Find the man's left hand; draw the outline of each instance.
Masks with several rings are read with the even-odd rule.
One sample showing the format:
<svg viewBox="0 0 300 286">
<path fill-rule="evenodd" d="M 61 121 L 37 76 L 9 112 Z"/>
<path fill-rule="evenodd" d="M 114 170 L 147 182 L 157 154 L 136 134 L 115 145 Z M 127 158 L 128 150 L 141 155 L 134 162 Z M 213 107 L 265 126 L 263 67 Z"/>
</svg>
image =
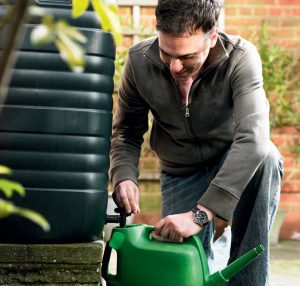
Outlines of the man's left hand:
<svg viewBox="0 0 300 286">
<path fill-rule="evenodd" d="M 155 224 L 155 234 L 162 237 L 162 238 L 166 238 L 173 241 L 182 242 L 184 238 L 186 238 L 196 234 L 202 230 L 201 226 L 197 224 L 193 221 L 194 217 L 192 210 L 188 212 L 179 214 L 170 215 L 161 220 Z"/>
<path fill-rule="evenodd" d="M 157 236 L 178 242 L 182 242 L 184 238 L 187 238 L 198 233 L 202 230 L 202 227 L 198 224 L 194 222 L 194 215 L 192 211 L 187 212 L 179 214 L 170 215 L 164 218 L 155 224 L 155 233 Z M 211 221 L 215 215 L 215 213 L 203 206 L 199 204 L 197 206 L 201 209 L 207 213 L 209 221 Z"/>
</svg>

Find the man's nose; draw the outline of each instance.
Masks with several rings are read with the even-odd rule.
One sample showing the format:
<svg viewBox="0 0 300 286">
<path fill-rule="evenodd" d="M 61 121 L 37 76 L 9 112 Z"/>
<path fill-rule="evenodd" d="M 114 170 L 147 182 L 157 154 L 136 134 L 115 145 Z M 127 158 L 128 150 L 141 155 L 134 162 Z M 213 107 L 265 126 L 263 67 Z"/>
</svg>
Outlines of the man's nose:
<svg viewBox="0 0 300 286">
<path fill-rule="evenodd" d="M 175 73 L 178 72 L 180 72 L 182 70 L 183 66 L 181 61 L 179 60 L 181 59 L 173 59 L 175 58 L 171 59 L 170 64 L 170 70 Z"/>
</svg>

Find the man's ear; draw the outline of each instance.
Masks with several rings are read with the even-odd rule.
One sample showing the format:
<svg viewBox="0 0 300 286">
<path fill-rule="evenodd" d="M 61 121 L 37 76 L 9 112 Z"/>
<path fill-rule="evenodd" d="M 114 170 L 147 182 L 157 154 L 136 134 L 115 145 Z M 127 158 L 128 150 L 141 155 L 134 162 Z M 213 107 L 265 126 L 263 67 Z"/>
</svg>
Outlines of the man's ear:
<svg viewBox="0 0 300 286">
<path fill-rule="evenodd" d="M 213 48 L 214 48 L 217 42 L 218 36 L 218 27 L 214 27 L 211 32 L 210 37 L 211 43 L 210 47 Z"/>
</svg>

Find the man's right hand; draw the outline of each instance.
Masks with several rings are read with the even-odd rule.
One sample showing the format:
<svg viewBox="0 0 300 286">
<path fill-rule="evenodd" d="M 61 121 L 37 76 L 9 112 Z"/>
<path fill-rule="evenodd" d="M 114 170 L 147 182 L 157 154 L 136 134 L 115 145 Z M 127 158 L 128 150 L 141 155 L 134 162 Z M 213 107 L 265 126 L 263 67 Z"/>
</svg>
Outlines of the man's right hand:
<svg viewBox="0 0 300 286">
<path fill-rule="evenodd" d="M 133 181 L 129 180 L 126 180 L 121 182 L 116 186 L 114 191 L 112 195 L 114 201 L 118 207 L 124 207 L 127 214 L 131 213 L 136 214 L 140 212 L 139 205 L 139 191 L 137 186 Z"/>
</svg>

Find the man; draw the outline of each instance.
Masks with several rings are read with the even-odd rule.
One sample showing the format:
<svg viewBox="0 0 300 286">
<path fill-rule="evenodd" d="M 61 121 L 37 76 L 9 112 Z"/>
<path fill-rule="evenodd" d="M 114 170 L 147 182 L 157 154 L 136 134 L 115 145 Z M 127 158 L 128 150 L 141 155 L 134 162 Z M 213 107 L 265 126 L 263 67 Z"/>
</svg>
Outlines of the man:
<svg viewBox="0 0 300 286">
<path fill-rule="evenodd" d="M 148 128 L 148 112 L 151 111 L 154 116 L 150 142 L 152 150 L 156 153 L 160 161 L 161 170 L 162 212 L 163 218 L 155 226 L 155 234 L 179 242 L 192 235 L 199 233 L 208 256 L 212 256 L 210 247 L 213 233 L 213 218 L 216 216 L 232 223 L 232 239 L 229 262 L 261 243 L 267 250 L 264 255 L 248 266 L 231 280 L 229 285 L 244 285 L 259 286 L 268 285 L 268 234 L 278 205 L 282 164 L 281 156 L 269 139 L 268 103 L 264 93 L 261 62 L 257 50 L 252 44 L 237 36 L 230 36 L 218 31 L 217 24 L 220 8 L 218 0 L 159 0 L 156 9 L 158 37 L 146 40 L 132 47 L 125 66 L 119 96 L 116 118 L 113 129 L 111 156 L 111 175 L 114 191 L 113 195 L 117 205 L 125 207 L 127 213 L 139 213 L 139 195 L 137 182 L 138 172 L 137 168 L 143 136 Z"/>
</svg>

